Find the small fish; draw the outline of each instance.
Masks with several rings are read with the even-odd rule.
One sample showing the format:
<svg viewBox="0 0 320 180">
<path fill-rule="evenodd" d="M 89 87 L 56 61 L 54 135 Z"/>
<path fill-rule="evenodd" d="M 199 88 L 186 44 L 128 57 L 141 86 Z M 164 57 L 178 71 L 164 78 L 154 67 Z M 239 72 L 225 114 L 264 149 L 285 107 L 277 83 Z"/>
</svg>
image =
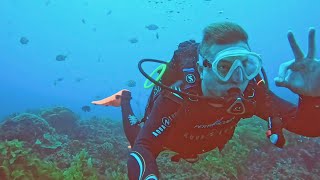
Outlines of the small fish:
<svg viewBox="0 0 320 180">
<path fill-rule="evenodd" d="M 136 85 L 136 81 L 132 80 L 128 80 L 126 83 L 127 86 L 130 87 L 135 87 Z"/>
<path fill-rule="evenodd" d="M 54 80 L 54 86 L 56 86 L 58 82 L 60 82 L 64 80 L 64 78 L 63 77 L 59 77 L 61 78 L 56 78 L 58 79 Z"/>
<path fill-rule="evenodd" d="M 149 30 L 157 30 L 159 27 L 158 26 L 154 24 L 151 24 L 147 26 L 144 26 Z"/>
<path fill-rule="evenodd" d="M 112 12 L 112 10 L 109 10 L 107 13 L 107 15 L 110 15 Z"/>
<path fill-rule="evenodd" d="M 86 105 L 84 106 L 82 106 L 81 110 L 82 108 L 82 111 L 86 112 L 90 112 L 91 111 L 91 107 Z"/>
<path fill-rule="evenodd" d="M 21 37 L 20 39 L 20 43 L 24 45 L 28 44 L 29 42 L 28 38 L 24 37 Z"/>
<path fill-rule="evenodd" d="M 160 34 L 156 33 L 156 39 L 159 39 L 159 35 Z"/>
<path fill-rule="evenodd" d="M 45 3 L 46 7 L 47 6 L 52 2 L 49 0 L 47 0 Z"/>
<path fill-rule="evenodd" d="M 82 82 L 80 81 L 84 80 L 84 78 L 78 77 L 75 79 L 75 82 Z"/>
<path fill-rule="evenodd" d="M 103 62 L 103 59 L 100 54 L 97 61 L 99 62 Z"/>
<path fill-rule="evenodd" d="M 128 40 L 130 43 L 137 43 L 138 41 L 138 39 L 136 38 L 132 38 Z"/>
<path fill-rule="evenodd" d="M 62 77 L 58 78 L 57 77 L 56 81 L 60 82 L 64 80 L 64 78 Z"/>
<path fill-rule="evenodd" d="M 86 24 L 86 20 L 84 18 L 81 20 L 83 24 Z"/>
<path fill-rule="evenodd" d="M 56 56 L 56 61 L 65 61 L 67 57 L 67 55 L 64 55 L 60 54 Z"/>
</svg>

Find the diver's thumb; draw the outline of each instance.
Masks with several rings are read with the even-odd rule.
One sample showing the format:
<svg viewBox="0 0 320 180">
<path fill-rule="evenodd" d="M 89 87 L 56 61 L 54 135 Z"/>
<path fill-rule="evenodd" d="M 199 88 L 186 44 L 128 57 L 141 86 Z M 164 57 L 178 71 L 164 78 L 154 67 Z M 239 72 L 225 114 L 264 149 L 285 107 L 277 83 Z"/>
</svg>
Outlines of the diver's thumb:
<svg viewBox="0 0 320 180">
<path fill-rule="evenodd" d="M 279 138 L 280 137 L 276 134 L 272 134 L 269 138 L 272 144 L 276 144 Z"/>
<path fill-rule="evenodd" d="M 279 134 L 272 134 L 269 138 L 270 142 L 276 146 L 280 148 L 284 148 L 283 147 L 285 144 L 285 139 L 283 135 L 284 134 L 277 135 Z"/>
<path fill-rule="evenodd" d="M 282 149 L 285 144 L 285 138 L 283 134 L 283 123 L 281 118 L 277 117 L 272 117 L 274 118 L 269 118 L 268 122 L 268 126 L 269 126 L 268 130 L 266 134 L 272 144 L 273 144 Z"/>
<path fill-rule="evenodd" d="M 287 87 L 287 83 L 286 82 L 283 78 L 278 77 L 274 78 L 274 79 L 276 86 L 281 87 Z"/>
</svg>

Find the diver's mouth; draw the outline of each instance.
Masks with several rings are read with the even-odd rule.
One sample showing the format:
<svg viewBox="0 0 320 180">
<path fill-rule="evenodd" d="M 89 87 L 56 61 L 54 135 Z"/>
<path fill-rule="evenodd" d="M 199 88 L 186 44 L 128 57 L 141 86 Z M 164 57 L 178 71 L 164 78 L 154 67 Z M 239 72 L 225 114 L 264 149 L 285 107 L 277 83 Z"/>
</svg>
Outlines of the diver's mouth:
<svg viewBox="0 0 320 180">
<path fill-rule="evenodd" d="M 219 96 L 218 97 L 223 99 L 223 103 L 222 101 L 219 102 L 209 101 L 208 104 L 214 107 L 219 108 L 224 106 L 224 103 L 226 103 L 231 99 L 237 99 L 237 98 L 242 96 L 242 92 L 241 92 L 240 88 L 236 87 L 233 87 L 224 92 Z M 217 94 L 213 95 L 213 93 L 211 93 L 209 94 L 213 96 L 211 97 L 217 97 Z"/>
<path fill-rule="evenodd" d="M 210 95 L 208 96 L 215 98 L 227 98 L 231 96 L 237 96 L 242 94 L 241 89 L 237 87 L 233 87 L 225 91 L 221 92 L 219 93 L 221 94 L 217 94 L 216 92 L 209 91 Z"/>
<path fill-rule="evenodd" d="M 241 92 L 240 88 L 237 88 L 233 87 L 235 88 L 230 88 L 227 92 L 228 95 L 239 94 L 241 94 Z"/>
</svg>

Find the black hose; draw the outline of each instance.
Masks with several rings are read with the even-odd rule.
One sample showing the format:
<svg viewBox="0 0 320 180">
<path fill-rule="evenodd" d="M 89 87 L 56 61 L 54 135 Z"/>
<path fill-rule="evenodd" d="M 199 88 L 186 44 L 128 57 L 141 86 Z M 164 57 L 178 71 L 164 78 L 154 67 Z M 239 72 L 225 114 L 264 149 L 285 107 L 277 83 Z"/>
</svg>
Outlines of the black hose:
<svg viewBox="0 0 320 180">
<path fill-rule="evenodd" d="M 142 74 L 143 75 L 149 80 L 156 85 L 171 92 L 175 93 L 183 97 L 195 98 L 198 99 L 209 100 L 220 101 L 224 101 L 224 98 L 222 97 L 216 98 L 212 97 L 200 96 L 186 93 L 179 91 L 178 91 L 167 86 L 155 80 L 146 73 L 142 68 L 142 64 L 145 62 L 154 62 L 163 64 L 167 64 L 169 63 L 164 61 L 153 59 L 143 59 L 139 61 L 138 66 L 139 70 Z"/>
</svg>

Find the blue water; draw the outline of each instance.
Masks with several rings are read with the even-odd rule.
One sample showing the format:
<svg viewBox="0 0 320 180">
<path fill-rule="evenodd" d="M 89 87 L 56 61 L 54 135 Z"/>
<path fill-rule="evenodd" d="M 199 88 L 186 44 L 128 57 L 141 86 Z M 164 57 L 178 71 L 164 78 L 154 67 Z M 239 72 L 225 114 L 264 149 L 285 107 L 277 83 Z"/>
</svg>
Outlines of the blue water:
<svg viewBox="0 0 320 180">
<path fill-rule="evenodd" d="M 133 108 L 136 113 L 143 112 L 150 90 L 143 88 L 144 78 L 140 73 L 137 67 L 138 61 L 143 58 L 151 58 L 167 60 L 171 58 L 175 49 L 180 42 L 190 39 L 201 40 L 202 31 L 205 26 L 213 22 L 228 20 L 238 23 L 246 29 L 249 35 L 249 42 L 252 49 L 262 55 L 272 90 L 282 97 L 296 104 L 297 96 L 286 89 L 275 87 L 273 79 L 277 75 L 279 64 L 294 58 L 286 36 L 288 30 L 292 30 L 303 50 L 307 53 L 308 30 L 312 25 L 319 32 L 319 14 L 320 0 L 310 0 L 306 1 L 294 0 L 279 1 L 275 0 L 264 1 L 248 0 L 214 0 L 210 1 L 198 0 L 174 0 L 170 1 L 136 0 L 44 0 L 27 1 L 23 0 L 0 0 L 0 117 L 29 109 L 35 109 L 61 105 L 69 108 L 83 117 L 104 116 L 116 119 L 121 119 L 120 108 L 92 106 L 92 112 L 82 112 L 81 107 L 88 104 L 98 96 L 105 97 L 123 88 L 130 89 L 133 93 L 134 99 Z M 150 24 L 155 24 L 159 26 L 159 30 L 151 31 L 144 27 Z M 126 82 L 132 79 L 137 82 L 137 87 L 127 87 Z M 56 61 L 55 57 L 60 54 L 67 55 L 67 59 L 63 61 Z M 29 43 L 23 46 L 19 41 L 21 37 L 29 38 Z M 146 71 L 151 72 L 158 64 L 153 64 L 146 66 Z M 138 42 L 133 44 L 127 41 L 132 38 L 137 38 Z M 54 86 L 54 81 L 61 77 L 65 78 Z M 155 38 L 158 32 L 159 39 Z"/>
</svg>

